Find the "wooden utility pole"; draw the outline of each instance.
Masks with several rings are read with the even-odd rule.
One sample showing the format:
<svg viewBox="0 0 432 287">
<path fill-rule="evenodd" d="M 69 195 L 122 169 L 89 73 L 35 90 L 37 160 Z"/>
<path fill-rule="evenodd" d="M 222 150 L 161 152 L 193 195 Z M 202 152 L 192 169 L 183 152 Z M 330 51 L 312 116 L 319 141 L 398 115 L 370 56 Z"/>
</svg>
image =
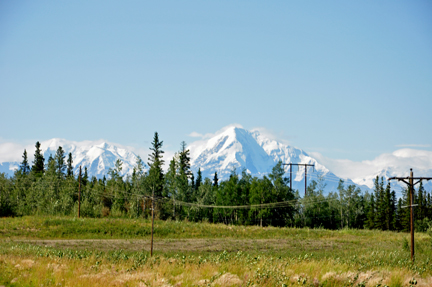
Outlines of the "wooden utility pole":
<svg viewBox="0 0 432 287">
<path fill-rule="evenodd" d="M 78 200 L 78 218 L 80 218 L 80 205 L 81 189 L 81 167 L 80 165 L 79 172 L 79 185 Z"/>
<path fill-rule="evenodd" d="M 417 206 L 418 205 L 414 205 L 414 186 L 419 183 L 423 180 L 432 180 L 432 177 L 414 177 L 413 174 L 412 167 L 410 170 L 410 176 L 408 177 L 392 177 L 388 179 L 389 181 L 395 179 L 399 181 L 402 181 L 407 184 L 409 188 L 410 204 L 409 206 L 405 206 L 410 208 L 410 223 L 411 243 L 411 259 L 414 263 L 415 259 L 414 248 L 414 212 L 413 207 Z M 414 183 L 414 180 L 418 181 Z"/>
<path fill-rule="evenodd" d="M 292 163 L 282 164 L 284 165 L 289 165 L 290 167 L 290 188 L 292 191 L 292 166 L 304 166 L 305 168 L 305 195 L 306 197 L 307 185 L 307 167 L 310 166 L 314 168 L 314 164 L 310 164 Z"/>
</svg>

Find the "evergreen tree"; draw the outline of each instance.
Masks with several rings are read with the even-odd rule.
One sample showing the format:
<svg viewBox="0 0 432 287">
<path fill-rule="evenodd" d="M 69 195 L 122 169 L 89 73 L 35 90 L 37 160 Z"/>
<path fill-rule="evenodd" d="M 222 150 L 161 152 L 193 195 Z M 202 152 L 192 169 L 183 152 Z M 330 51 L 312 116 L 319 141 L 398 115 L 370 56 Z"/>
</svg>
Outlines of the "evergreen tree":
<svg viewBox="0 0 432 287">
<path fill-rule="evenodd" d="M 374 181 L 375 206 L 375 221 L 374 225 L 376 229 L 383 230 L 387 229 L 386 228 L 386 206 L 385 199 L 384 182 L 382 177 L 380 182 L 378 175 Z"/>
<path fill-rule="evenodd" d="M 367 216 L 367 227 L 370 229 L 374 229 L 375 227 L 375 217 L 376 213 L 375 208 L 375 203 L 374 194 L 371 194 L 369 206 L 369 212 Z"/>
<path fill-rule="evenodd" d="M 421 181 L 419 187 L 418 191 L 418 195 L 416 198 L 416 202 L 414 203 L 419 205 L 418 206 L 416 212 L 416 219 L 422 220 L 426 217 L 425 213 L 426 199 L 424 188 L 422 183 Z"/>
<path fill-rule="evenodd" d="M 213 180 L 213 186 L 218 187 L 218 179 L 217 172 L 215 172 Z"/>
<path fill-rule="evenodd" d="M 88 170 L 86 166 L 84 169 L 84 175 L 82 177 L 82 182 L 83 186 L 86 186 L 87 185 L 89 176 L 88 175 Z"/>
<path fill-rule="evenodd" d="M 186 147 L 186 143 L 183 141 L 181 144 L 181 149 L 179 153 L 179 170 L 177 178 L 177 185 L 179 193 L 180 199 L 187 202 L 191 202 L 192 198 L 192 194 L 191 189 L 188 182 L 188 178 L 191 174 L 190 167 L 190 160 L 189 151 Z"/>
<path fill-rule="evenodd" d="M 165 181 L 164 196 L 170 197 L 173 199 L 172 214 L 172 218 L 175 219 L 177 215 L 176 216 L 176 211 L 175 200 L 178 199 L 177 189 L 176 185 L 177 167 L 176 154 L 172 159 L 170 162 L 168 170 L 165 177 Z"/>
<path fill-rule="evenodd" d="M 192 190 L 196 190 L 195 180 L 193 172 L 191 172 L 190 175 L 190 180 L 191 178 L 190 182 L 191 188 Z"/>
<path fill-rule="evenodd" d="M 56 174 L 57 170 L 56 162 L 51 153 L 50 155 L 47 162 L 46 167 L 46 174 L 47 174 L 51 175 Z"/>
<path fill-rule="evenodd" d="M 403 214 L 402 203 L 402 199 L 400 198 L 399 197 L 398 201 L 395 214 L 395 230 L 400 231 L 404 230 L 403 229 L 402 222 Z"/>
<path fill-rule="evenodd" d="M 177 197 L 176 184 L 177 166 L 176 155 L 171 159 L 168 170 L 165 177 L 165 187 L 166 185 L 165 192 L 166 192 L 165 196 L 171 197 L 174 199 L 178 198 Z"/>
<path fill-rule="evenodd" d="M 73 167 L 72 163 L 73 165 L 72 153 L 69 153 L 67 161 L 67 177 L 72 177 L 73 175 Z"/>
<path fill-rule="evenodd" d="M 392 201 L 392 197 L 390 189 L 390 183 L 388 182 L 384 195 L 384 204 L 383 209 L 384 207 L 385 221 L 385 225 L 383 226 L 383 230 L 392 230 L 393 228 L 394 207 L 394 205 Z"/>
<path fill-rule="evenodd" d="M 151 144 L 150 150 L 152 151 L 148 159 L 149 160 L 148 165 L 150 167 L 149 171 L 148 180 L 148 186 L 154 195 L 159 197 L 162 196 L 164 181 L 164 177 L 162 167 L 164 160 L 162 160 L 163 155 L 164 151 L 162 149 L 163 141 L 159 141 L 159 136 L 157 132 L 155 132 L 153 140 Z"/>
<path fill-rule="evenodd" d="M 201 185 L 202 181 L 202 174 L 200 169 L 199 167 L 197 174 L 197 178 L 195 184 L 195 189 L 198 190 L 200 185 Z"/>
<path fill-rule="evenodd" d="M 142 177 L 144 174 L 145 163 L 143 161 L 140 156 L 137 156 L 136 163 L 136 164 L 133 169 L 133 171 L 138 177 Z"/>
<path fill-rule="evenodd" d="M 58 175 L 59 178 L 63 177 L 66 168 L 65 161 L 65 153 L 61 146 L 59 146 L 56 152 L 55 157 L 55 163 L 56 171 Z"/>
<path fill-rule="evenodd" d="M 29 164 L 28 162 L 27 153 L 25 149 L 23 155 L 23 160 L 20 165 L 19 169 L 21 172 L 21 173 L 26 175 L 29 174 L 30 170 Z"/>
<path fill-rule="evenodd" d="M 108 171 L 108 175 L 110 176 L 110 179 L 112 179 L 116 180 L 120 178 L 121 178 L 121 172 L 123 168 L 122 169 L 123 161 L 122 163 L 121 159 L 117 159 L 115 163 L 115 165 L 113 169 L 111 167 Z"/>
<path fill-rule="evenodd" d="M 44 162 L 45 160 L 42 153 L 41 148 L 41 144 L 37 141 L 35 146 L 36 148 L 34 156 L 33 166 L 32 167 L 32 171 L 36 177 L 40 177 L 43 175 L 44 171 Z"/>
<path fill-rule="evenodd" d="M 391 230 L 397 230 L 397 202 L 396 195 L 395 191 L 392 191 L 391 196 L 391 203 L 390 201 L 391 207 L 391 213 L 392 215 Z"/>
<path fill-rule="evenodd" d="M 400 220 L 401 218 L 401 223 L 402 231 L 407 232 L 411 231 L 410 230 L 410 208 L 401 208 L 400 213 L 401 215 Z M 403 193 L 403 197 L 401 206 L 409 206 L 410 204 L 409 194 L 409 190 L 410 189 L 406 188 L 401 192 Z"/>
</svg>

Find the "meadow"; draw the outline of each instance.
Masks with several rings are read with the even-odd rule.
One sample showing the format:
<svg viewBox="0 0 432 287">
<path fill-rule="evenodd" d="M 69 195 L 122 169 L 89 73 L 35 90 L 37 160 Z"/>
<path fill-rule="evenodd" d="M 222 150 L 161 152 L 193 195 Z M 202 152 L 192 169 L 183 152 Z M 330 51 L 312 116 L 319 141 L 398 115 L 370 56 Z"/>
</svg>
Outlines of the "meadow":
<svg viewBox="0 0 432 287">
<path fill-rule="evenodd" d="M 149 255 L 151 222 L 145 219 L 52 217 L 46 216 L 27 216 L 11 218 L 0 218 L 0 286 L 297 286 L 432 286 L 432 239 L 429 233 L 416 233 L 416 260 L 413 264 L 410 259 L 408 233 L 385 231 L 348 229 L 336 230 L 247 226 L 201 223 L 182 221 L 155 221 L 153 258 Z"/>
</svg>

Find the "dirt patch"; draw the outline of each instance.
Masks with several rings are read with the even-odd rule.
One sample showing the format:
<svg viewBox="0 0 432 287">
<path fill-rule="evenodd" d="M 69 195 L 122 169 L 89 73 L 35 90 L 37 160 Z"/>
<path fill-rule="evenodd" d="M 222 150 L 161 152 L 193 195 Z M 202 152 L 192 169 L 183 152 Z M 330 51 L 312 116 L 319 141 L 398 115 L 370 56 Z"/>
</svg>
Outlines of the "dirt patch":
<svg viewBox="0 0 432 287">
<path fill-rule="evenodd" d="M 293 249 L 322 250 L 331 250 L 341 246 L 332 242 L 318 241 L 306 241 L 296 242 L 292 240 L 282 239 L 223 239 L 162 239 L 154 241 L 154 250 L 166 252 L 172 251 L 176 252 L 185 251 L 205 251 L 209 252 L 232 251 L 276 251 Z M 35 245 L 59 248 L 98 250 L 102 251 L 115 250 L 142 251 L 140 250 L 150 251 L 150 240 L 113 239 L 69 239 L 65 240 L 61 240 L 12 240 L 15 242 L 35 244 Z"/>
<path fill-rule="evenodd" d="M 234 274 L 227 273 L 225 274 L 224 274 L 220 277 L 214 281 L 212 285 L 229 286 L 241 286 L 242 282 L 242 281 L 238 276 Z"/>
</svg>

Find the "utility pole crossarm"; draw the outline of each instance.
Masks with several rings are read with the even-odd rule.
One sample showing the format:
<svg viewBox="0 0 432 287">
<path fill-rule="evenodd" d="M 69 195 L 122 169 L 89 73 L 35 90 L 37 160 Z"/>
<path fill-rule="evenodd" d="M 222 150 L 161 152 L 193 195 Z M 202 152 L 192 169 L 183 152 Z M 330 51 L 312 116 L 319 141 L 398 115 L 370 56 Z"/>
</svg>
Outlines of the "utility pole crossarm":
<svg viewBox="0 0 432 287">
<path fill-rule="evenodd" d="M 414 178 L 412 169 L 410 169 L 410 176 L 408 177 L 394 177 L 388 178 L 388 181 L 392 180 L 396 180 L 401 181 L 407 184 L 409 188 L 409 203 L 411 203 L 407 206 L 403 206 L 402 208 L 406 208 L 409 207 L 410 209 L 410 222 L 411 244 L 411 259 L 414 263 L 415 258 L 414 255 L 414 212 L 413 207 L 418 206 L 418 204 L 414 204 L 414 186 L 419 183 L 423 180 L 432 180 L 432 177 L 415 177 Z M 415 182 L 414 184 L 414 180 L 418 180 Z"/>
<path fill-rule="evenodd" d="M 428 180 L 426 181 L 432 180 L 432 176 L 431 178 L 425 177 L 413 177 L 412 180 L 417 180 L 417 182 L 413 183 L 412 184 L 414 186 L 421 182 L 423 180 Z M 405 181 L 405 179 L 411 179 L 408 177 L 409 178 L 395 177 L 391 177 L 393 178 L 388 178 L 388 181 L 396 179 L 396 180 L 401 181 L 405 183 L 410 186 L 411 184 L 410 182 Z"/>
<path fill-rule="evenodd" d="M 411 184 L 403 179 L 398 179 L 398 181 L 401 181 L 409 185 Z"/>
</svg>

